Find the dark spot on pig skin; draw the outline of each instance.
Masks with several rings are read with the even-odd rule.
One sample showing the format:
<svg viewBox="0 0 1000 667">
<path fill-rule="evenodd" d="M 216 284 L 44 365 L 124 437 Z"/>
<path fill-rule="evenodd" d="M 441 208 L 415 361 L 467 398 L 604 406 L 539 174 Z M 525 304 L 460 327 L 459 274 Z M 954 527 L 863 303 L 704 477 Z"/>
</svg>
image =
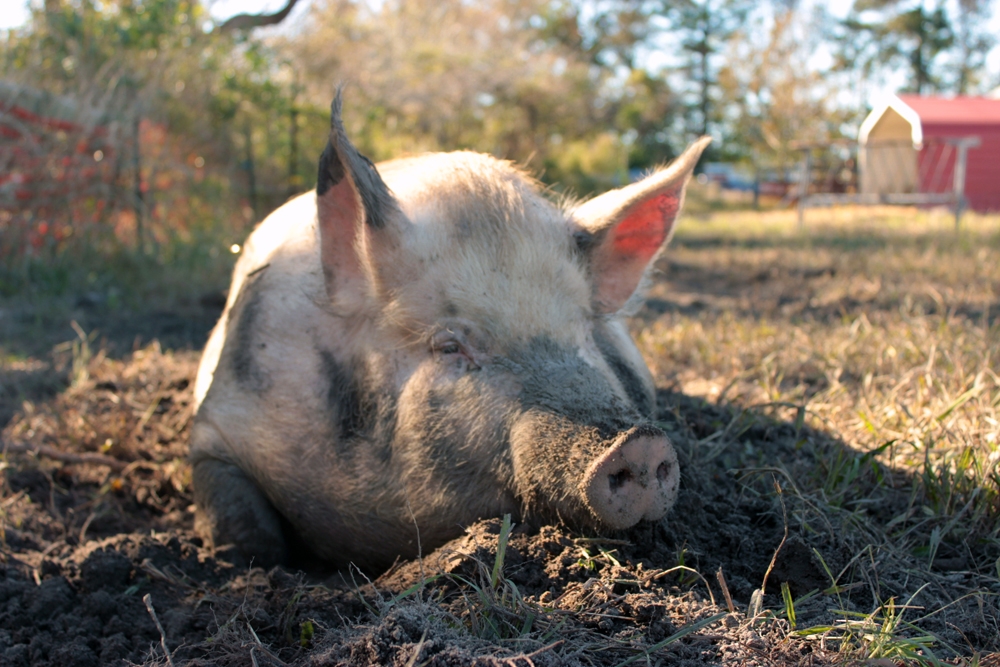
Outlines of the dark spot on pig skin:
<svg viewBox="0 0 1000 667">
<path fill-rule="evenodd" d="M 337 451 L 342 457 L 349 458 L 360 444 L 356 438 L 362 437 L 365 441 L 364 446 L 370 449 L 376 449 L 375 453 L 382 462 L 388 461 L 391 456 L 391 436 L 387 435 L 393 433 L 396 416 L 396 401 L 394 395 L 380 395 L 368 388 L 361 372 L 337 361 L 329 351 L 319 350 L 323 374 L 327 381 L 327 403 L 335 433 Z"/>
<path fill-rule="evenodd" d="M 651 415 L 654 407 L 651 403 L 646 387 L 641 378 L 622 356 L 611 340 L 602 333 L 598 328 L 594 329 L 594 339 L 602 355 L 614 372 L 635 407 L 646 416 Z"/>
<path fill-rule="evenodd" d="M 354 376 L 348 368 L 338 362 L 330 351 L 320 351 L 323 375 L 327 381 L 327 403 L 336 425 L 340 443 L 365 431 L 369 422 L 359 385 Z"/>
<path fill-rule="evenodd" d="M 472 227 L 470 223 L 467 219 L 461 219 L 456 226 L 455 224 L 454 233 L 454 238 L 460 241 L 463 241 L 472 237 Z"/>
<path fill-rule="evenodd" d="M 344 176 L 344 169 L 332 144 L 328 142 L 320 157 L 317 185 L 317 195 L 322 196 L 332 187 L 340 183 Z"/>
<path fill-rule="evenodd" d="M 573 242 L 572 247 L 577 257 L 583 260 L 584 264 L 589 264 L 591 257 L 596 250 L 603 242 L 608 232 L 608 228 L 591 231 L 592 230 L 578 229 L 572 233 Z"/>
<path fill-rule="evenodd" d="M 244 285 L 234 307 L 239 314 L 234 334 L 230 339 L 234 346 L 230 355 L 231 367 L 237 382 L 241 387 L 256 394 L 263 394 L 271 387 L 271 380 L 257 362 L 254 353 L 255 339 L 259 329 L 260 310 L 262 306 L 261 292 L 256 277 Z"/>
<path fill-rule="evenodd" d="M 597 243 L 598 239 L 596 235 L 586 230 L 578 230 L 573 233 L 573 240 L 576 248 L 581 255 L 585 256 L 589 255 L 591 251 Z"/>
<path fill-rule="evenodd" d="M 361 171 L 351 169 L 355 176 L 355 182 L 362 200 L 366 214 L 366 221 L 369 226 L 376 229 L 380 229 L 386 226 L 386 214 L 391 208 L 395 208 L 395 202 L 387 187 L 380 177 L 374 164 L 366 157 L 355 152 L 363 166 Z"/>
<path fill-rule="evenodd" d="M 505 445 L 509 440 L 509 420 L 506 415 L 516 407 L 507 399 L 498 400 L 489 370 L 486 377 L 467 375 L 455 382 L 443 387 L 429 389 L 424 398 L 421 418 L 415 421 L 408 435 L 414 442 L 419 442 L 424 454 L 422 460 L 441 474 L 441 479 L 455 497 L 467 496 L 470 489 L 478 496 L 473 502 L 478 505 L 487 497 L 502 497 L 512 485 L 511 457 L 509 448 Z M 492 370 L 502 375 L 503 371 Z"/>
<path fill-rule="evenodd" d="M 458 309 L 456 305 L 451 302 L 445 304 L 444 310 L 444 314 L 449 317 L 454 317 L 458 315 Z"/>
<path fill-rule="evenodd" d="M 432 412 L 436 412 L 443 408 L 446 404 L 444 399 L 437 391 L 429 390 L 427 398 L 427 403 L 428 409 Z"/>
</svg>

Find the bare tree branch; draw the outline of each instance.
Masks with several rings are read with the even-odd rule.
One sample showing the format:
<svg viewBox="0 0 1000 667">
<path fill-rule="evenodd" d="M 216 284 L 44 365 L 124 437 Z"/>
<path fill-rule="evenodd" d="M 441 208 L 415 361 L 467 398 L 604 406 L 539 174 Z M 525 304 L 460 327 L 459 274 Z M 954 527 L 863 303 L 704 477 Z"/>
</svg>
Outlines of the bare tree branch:
<svg viewBox="0 0 1000 667">
<path fill-rule="evenodd" d="M 239 14 L 232 17 L 225 21 L 219 28 L 219 32 L 245 31 L 257 27 L 277 24 L 284 20 L 290 13 L 299 0 L 288 0 L 287 4 L 280 11 L 270 14 Z"/>
</svg>

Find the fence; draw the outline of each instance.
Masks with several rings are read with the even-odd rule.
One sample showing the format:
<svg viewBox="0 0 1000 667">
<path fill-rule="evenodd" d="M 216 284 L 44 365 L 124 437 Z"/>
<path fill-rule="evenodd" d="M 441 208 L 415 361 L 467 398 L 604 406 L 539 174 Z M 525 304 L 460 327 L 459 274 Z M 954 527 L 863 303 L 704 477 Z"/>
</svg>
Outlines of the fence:
<svg viewBox="0 0 1000 667">
<path fill-rule="evenodd" d="M 968 150 L 979 145 L 979 137 L 957 137 L 926 140 L 922 146 L 916 148 L 911 142 L 889 141 L 870 141 L 864 145 L 852 142 L 839 142 L 827 144 L 804 144 L 797 147 L 802 151 L 798 187 L 793 197 L 798 199 L 798 223 L 802 227 L 806 209 L 844 204 L 885 205 L 948 206 L 954 211 L 956 230 L 967 205 L 965 187 Z"/>
<path fill-rule="evenodd" d="M 0 257 L 14 257 L 39 251 L 45 245 L 62 242 L 73 235 L 88 234 L 124 200 L 136 154 L 136 137 L 127 124 L 67 98 L 48 94 L 29 87 L 0 81 L 0 227 L 4 232 L 0 241 Z"/>
</svg>

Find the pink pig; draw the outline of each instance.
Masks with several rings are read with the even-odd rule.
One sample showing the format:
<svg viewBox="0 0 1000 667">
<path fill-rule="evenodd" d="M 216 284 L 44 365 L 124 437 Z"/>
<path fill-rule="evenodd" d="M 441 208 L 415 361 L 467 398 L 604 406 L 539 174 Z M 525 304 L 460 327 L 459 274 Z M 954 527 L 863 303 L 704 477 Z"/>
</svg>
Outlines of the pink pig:
<svg viewBox="0 0 1000 667">
<path fill-rule="evenodd" d="M 197 412 L 190 446 L 198 526 L 216 545 L 233 544 L 244 558 L 264 567 L 307 554 L 341 567 L 350 561 L 374 571 L 418 554 L 418 533 L 425 551 L 457 536 L 475 519 L 510 513 L 519 519 L 562 521 L 582 529 L 620 529 L 665 516 L 678 496 L 678 457 L 667 436 L 650 421 L 654 408 L 653 380 L 622 320 L 642 300 L 644 275 L 670 238 L 689 176 L 708 139 L 696 141 L 678 160 L 641 181 L 564 209 L 541 196 L 538 185 L 510 163 L 472 152 L 431 154 L 373 165 L 347 140 L 341 119 L 339 94 L 333 104 L 330 138 L 320 160 L 317 190 L 294 198 L 269 216 L 251 235 L 236 266 L 226 308 L 205 349 L 196 383 Z"/>
</svg>

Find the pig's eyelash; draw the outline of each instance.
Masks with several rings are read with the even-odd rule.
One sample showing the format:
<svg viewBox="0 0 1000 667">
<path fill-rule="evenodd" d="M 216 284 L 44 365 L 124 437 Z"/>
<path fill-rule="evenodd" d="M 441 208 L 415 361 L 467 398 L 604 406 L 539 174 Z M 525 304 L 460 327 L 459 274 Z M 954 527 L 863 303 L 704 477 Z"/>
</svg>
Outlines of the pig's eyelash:
<svg viewBox="0 0 1000 667">
<path fill-rule="evenodd" d="M 432 334 L 428 342 L 431 350 L 437 354 L 467 354 L 466 346 L 460 338 L 458 333 L 450 328 L 440 328 Z"/>
<path fill-rule="evenodd" d="M 457 341 L 451 340 L 443 343 L 438 346 L 436 351 L 441 354 L 458 354 L 462 352 L 462 346 Z"/>
</svg>

